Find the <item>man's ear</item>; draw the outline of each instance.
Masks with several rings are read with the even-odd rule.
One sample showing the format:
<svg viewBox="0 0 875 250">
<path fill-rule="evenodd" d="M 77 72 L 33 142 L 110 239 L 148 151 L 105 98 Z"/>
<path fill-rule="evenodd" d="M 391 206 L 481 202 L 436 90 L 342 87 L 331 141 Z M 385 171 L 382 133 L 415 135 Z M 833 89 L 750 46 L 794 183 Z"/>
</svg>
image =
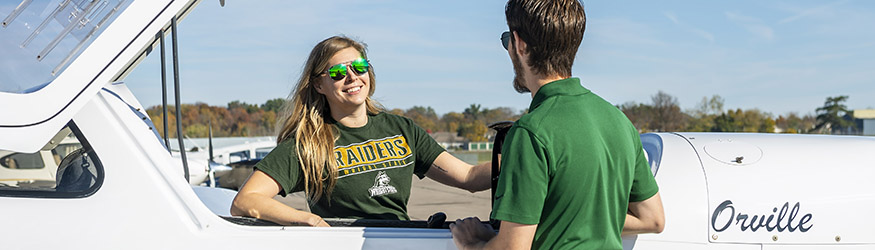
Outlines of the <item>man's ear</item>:
<svg viewBox="0 0 875 250">
<path fill-rule="evenodd" d="M 513 31 L 513 34 L 514 44 L 513 48 L 520 57 L 522 59 L 525 55 L 527 58 L 527 45 L 520 37 L 516 31 Z"/>
</svg>

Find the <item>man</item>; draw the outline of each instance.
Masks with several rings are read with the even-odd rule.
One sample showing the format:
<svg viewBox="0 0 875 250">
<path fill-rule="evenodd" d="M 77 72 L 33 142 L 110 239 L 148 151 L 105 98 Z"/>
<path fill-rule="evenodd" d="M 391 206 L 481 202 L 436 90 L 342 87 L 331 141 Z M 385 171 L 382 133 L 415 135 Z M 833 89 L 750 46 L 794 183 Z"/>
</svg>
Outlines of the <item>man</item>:
<svg viewBox="0 0 875 250">
<path fill-rule="evenodd" d="M 475 218 L 458 220 L 451 227 L 456 245 L 461 249 L 513 249 L 524 248 L 547 249 L 622 249 L 621 234 L 658 233 L 663 230 L 664 214 L 657 186 L 643 152 L 638 132 L 620 110 L 582 86 L 578 78 L 571 78 L 571 67 L 585 30 L 585 16 L 583 6 L 576 0 L 510 0 L 506 6 L 506 18 L 510 31 L 502 35 L 502 41 L 509 54 L 515 70 L 514 88 L 520 93 L 531 92 L 533 97 L 528 113 L 519 119 L 508 132 L 502 151 L 501 170 L 491 218 L 501 221 L 499 234 Z"/>
</svg>

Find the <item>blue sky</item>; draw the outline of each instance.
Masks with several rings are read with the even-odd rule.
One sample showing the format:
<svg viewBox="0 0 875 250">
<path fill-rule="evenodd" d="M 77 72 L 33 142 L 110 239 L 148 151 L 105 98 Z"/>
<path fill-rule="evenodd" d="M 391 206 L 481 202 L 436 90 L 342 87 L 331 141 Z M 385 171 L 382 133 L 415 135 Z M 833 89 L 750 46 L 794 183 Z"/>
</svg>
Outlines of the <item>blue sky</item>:
<svg viewBox="0 0 875 250">
<path fill-rule="evenodd" d="M 853 109 L 875 108 L 875 1 L 657 1 L 586 1 L 587 29 L 572 72 L 588 88 L 615 105 L 630 102 L 646 103 L 660 90 L 677 97 L 682 109 L 691 109 L 704 97 L 717 94 L 725 98 L 725 108 L 759 109 L 777 115 L 792 112 L 811 114 L 830 96 L 849 95 L 848 108 Z M 504 1 L 422 1 L 384 0 L 328 2 L 322 1 L 251 1 L 227 0 L 224 9 L 215 0 L 205 0 L 179 25 L 180 61 L 183 103 L 201 102 L 222 106 L 233 100 L 259 104 L 269 99 L 287 97 L 299 75 L 310 48 L 323 39 L 340 33 L 367 42 L 377 78 L 375 98 L 389 108 L 432 107 L 440 114 L 453 111 L 460 112 L 474 102 L 488 108 L 509 107 L 519 110 L 528 107 L 530 95 L 516 93 L 511 86 L 513 71 L 506 52 L 499 43 L 499 34 L 507 29 L 504 16 Z M 125 81 L 145 106 L 159 105 L 161 101 L 159 55 L 153 52 Z"/>
</svg>

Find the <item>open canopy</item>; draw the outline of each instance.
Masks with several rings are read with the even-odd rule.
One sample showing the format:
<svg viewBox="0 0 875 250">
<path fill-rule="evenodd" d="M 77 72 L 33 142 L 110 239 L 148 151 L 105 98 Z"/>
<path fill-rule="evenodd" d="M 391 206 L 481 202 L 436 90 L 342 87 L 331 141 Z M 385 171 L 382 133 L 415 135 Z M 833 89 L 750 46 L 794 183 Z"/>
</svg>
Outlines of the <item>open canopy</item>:
<svg viewBox="0 0 875 250">
<path fill-rule="evenodd" d="M 88 103 L 102 87 L 123 77 L 144 55 L 155 42 L 156 33 L 167 28 L 173 16 L 183 17 L 199 1 L 149 0 L 63 0 L 41 1 L 24 0 L 19 2 L 5 1 L 0 4 L 0 107 L 0 149 L 24 152 L 35 152 L 71 119 L 80 108 Z M 28 135 L 29 140 L 24 140 L 22 135 Z"/>
</svg>

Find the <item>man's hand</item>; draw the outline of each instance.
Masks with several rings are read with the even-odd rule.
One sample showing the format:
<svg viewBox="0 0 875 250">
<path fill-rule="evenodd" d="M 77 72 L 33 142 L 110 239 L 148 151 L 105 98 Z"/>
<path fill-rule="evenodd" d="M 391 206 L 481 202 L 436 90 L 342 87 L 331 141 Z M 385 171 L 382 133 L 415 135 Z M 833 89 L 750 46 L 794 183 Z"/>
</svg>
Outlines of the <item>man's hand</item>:
<svg viewBox="0 0 875 250">
<path fill-rule="evenodd" d="M 450 224 L 450 229 L 453 235 L 454 242 L 459 249 L 469 249 L 473 248 L 477 249 L 481 248 L 491 239 L 495 236 L 494 230 L 490 225 L 482 223 L 478 217 L 470 217 L 460 220 L 456 220 L 455 224 Z"/>
<path fill-rule="evenodd" d="M 454 241 L 459 249 L 500 249 L 504 250 L 511 249 L 530 249 L 537 228 L 537 224 L 529 225 L 516 223 L 505 221 L 501 221 L 501 230 L 497 236 L 490 225 L 485 225 L 476 217 L 470 217 L 463 220 L 457 220 L 455 224 L 450 224 L 450 228 L 453 235 Z"/>
</svg>

